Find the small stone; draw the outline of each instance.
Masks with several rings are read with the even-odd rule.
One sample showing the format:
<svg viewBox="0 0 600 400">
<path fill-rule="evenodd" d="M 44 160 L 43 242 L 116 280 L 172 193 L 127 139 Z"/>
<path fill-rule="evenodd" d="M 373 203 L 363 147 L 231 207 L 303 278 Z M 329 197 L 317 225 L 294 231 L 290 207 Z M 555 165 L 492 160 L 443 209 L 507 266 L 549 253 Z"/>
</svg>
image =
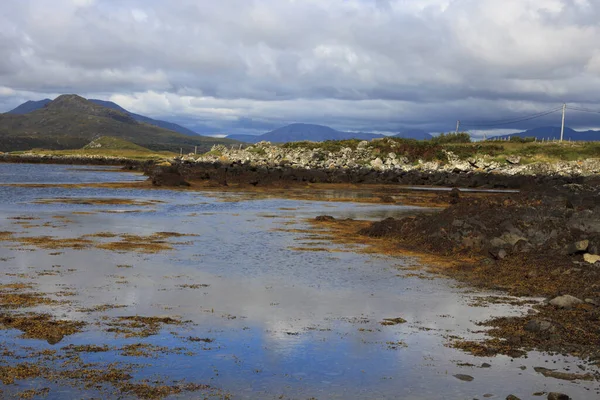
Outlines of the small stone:
<svg viewBox="0 0 600 400">
<path fill-rule="evenodd" d="M 511 394 L 512 395 L 507 396 L 506 399 L 507 400 L 522 400 L 516 396 Z"/>
<path fill-rule="evenodd" d="M 463 227 L 464 223 L 464 221 L 457 219 L 456 219 L 452 222 L 452 226 L 458 228 Z"/>
<path fill-rule="evenodd" d="M 315 220 L 321 222 L 330 222 L 335 221 L 335 218 L 331 216 L 326 215 L 316 216 Z"/>
<path fill-rule="evenodd" d="M 567 395 L 562 393 L 552 392 L 550 394 L 549 392 L 547 399 L 550 400 L 570 400 L 571 398 Z"/>
<path fill-rule="evenodd" d="M 507 163 L 514 165 L 516 165 L 520 163 L 521 161 L 521 157 L 517 156 L 510 156 L 506 158 Z"/>
<path fill-rule="evenodd" d="M 583 255 L 584 261 L 585 261 L 591 264 L 594 264 L 600 261 L 600 255 L 596 255 L 588 253 L 587 253 Z"/>
<path fill-rule="evenodd" d="M 463 374 L 455 374 L 457 375 L 452 375 L 456 378 L 462 381 L 470 382 L 474 380 L 474 379 L 472 376 Z"/>
<path fill-rule="evenodd" d="M 598 306 L 600 303 L 599 299 L 587 298 L 585 299 L 585 303 L 590 304 L 596 306 Z"/>
<path fill-rule="evenodd" d="M 483 363 L 480 368 L 491 368 L 491 364 L 487 363 Z"/>
<path fill-rule="evenodd" d="M 507 253 L 504 249 L 500 248 L 501 249 L 493 249 L 489 251 L 490 255 L 495 259 L 498 260 L 502 260 L 506 258 L 507 257 Z"/>
<path fill-rule="evenodd" d="M 571 308 L 575 306 L 583 303 L 583 301 L 573 296 L 569 295 L 563 295 L 565 296 L 560 296 L 553 299 L 548 303 L 550 304 L 560 308 Z"/>
<path fill-rule="evenodd" d="M 584 252 L 588 249 L 589 245 L 589 240 L 582 240 L 571 244 L 567 246 L 566 251 L 567 255 L 571 255 Z"/>
</svg>

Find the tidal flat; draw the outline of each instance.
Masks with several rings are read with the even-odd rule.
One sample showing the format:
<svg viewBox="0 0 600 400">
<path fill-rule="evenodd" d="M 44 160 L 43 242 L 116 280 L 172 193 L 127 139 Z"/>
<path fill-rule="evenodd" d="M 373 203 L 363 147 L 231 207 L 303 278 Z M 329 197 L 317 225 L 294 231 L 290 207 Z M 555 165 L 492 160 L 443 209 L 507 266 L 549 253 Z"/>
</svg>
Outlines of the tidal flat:
<svg viewBox="0 0 600 400">
<path fill-rule="evenodd" d="M 478 289 L 427 271 L 429 260 L 414 255 L 367 251 L 362 243 L 335 240 L 327 226 L 309 222 L 324 213 L 340 221 L 350 218 L 365 221 L 435 212 L 428 208 L 395 204 L 379 204 L 328 199 L 285 198 L 285 192 L 274 196 L 245 195 L 238 193 L 126 188 L 87 187 L 83 184 L 141 182 L 145 176 L 99 168 L 76 168 L 60 165 L 0 164 L 0 230 L 0 398 L 85 398 L 356 399 L 402 399 L 531 398 L 537 393 L 562 392 L 576 399 L 595 399 L 599 394 L 598 367 L 576 357 L 532 351 L 520 359 L 501 354 L 478 356 L 451 345 L 456 340 L 481 341 L 487 338 L 483 321 L 526 314 L 543 299 L 508 296 L 502 292 Z M 57 186 L 22 186 L 48 182 Z M 75 182 L 84 186 L 60 186 Z"/>
</svg>

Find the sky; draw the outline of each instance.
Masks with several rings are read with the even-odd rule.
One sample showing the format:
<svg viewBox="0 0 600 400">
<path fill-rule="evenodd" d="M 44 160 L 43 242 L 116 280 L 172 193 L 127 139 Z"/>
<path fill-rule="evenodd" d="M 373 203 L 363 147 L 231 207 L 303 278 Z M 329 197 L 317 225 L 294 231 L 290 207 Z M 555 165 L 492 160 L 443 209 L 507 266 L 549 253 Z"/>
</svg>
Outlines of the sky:
<svg viewBox="0 0 600 400">
<path fill-rule="evenodd" d="M 576 107 L 600 111 L 600 0 L 145 0 L 5 0 L 0 3 L 0 112 L 8 111 L 24 101 L 51 98 L 64 93 L 76 93 L 88 98 L 111 100 L 133 112 L 177 122 L 204 134 L 261 133 L 294 122 L 317 123 L 348 131 L 396 132 L 417 128 L 432 132 L 453 131 L 460 119 L 464 128 L 480 135 L 484 129 L 519 130 L 537 126 L 560 125 L 560 113 L 510 125 L 483 126 L 491 121 L 519 119 L 559 107 L 565 102 Z M 600 127 L 600 114 L 569 111 L 566 125 L 578 129 Z"/>
</svg>

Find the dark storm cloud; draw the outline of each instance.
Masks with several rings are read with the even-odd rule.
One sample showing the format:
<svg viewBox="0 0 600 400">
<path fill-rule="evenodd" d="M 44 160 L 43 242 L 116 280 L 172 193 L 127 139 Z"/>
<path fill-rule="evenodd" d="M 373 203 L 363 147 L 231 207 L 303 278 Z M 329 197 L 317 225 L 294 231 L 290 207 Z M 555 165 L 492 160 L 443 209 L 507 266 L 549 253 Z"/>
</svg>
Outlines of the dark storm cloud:
<svg viewBox="0 0 600 400">
<path fill-rule="evenodd" d="M 451 129 L 456 119 L 475 120 L 518 117 L 549 109 L 565 101 L 600 109 L 600 48 L 599 5 L 593 0 L 303 0 L 160 1 L 156 0 L 23 0 L 0 4 L 0 105 L 6 110 L 24 100 L 48 97 L 67 92 L 114 100 L 132 111 L 179 120 L 205 131 L 256 131 L 291 122 L 325 123 L 337 128 L 357 130 L 372 127 L 390 131 L 412 126 L 438 131 Z M 592 114 L 572 120 L 572 126 L 600 125 Z"/>
</svg>

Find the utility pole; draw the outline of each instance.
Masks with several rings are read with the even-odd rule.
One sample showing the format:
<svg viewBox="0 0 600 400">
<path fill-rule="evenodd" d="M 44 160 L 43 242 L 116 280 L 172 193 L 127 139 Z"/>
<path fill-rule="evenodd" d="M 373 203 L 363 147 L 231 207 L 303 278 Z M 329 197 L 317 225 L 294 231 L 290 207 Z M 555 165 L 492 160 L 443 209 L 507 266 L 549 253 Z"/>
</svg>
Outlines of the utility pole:
<svg viewBox="0 0 600 400">
<path fill-rule="evenodd" d="M 197 146 L 195 146 L 194 149 L 194 154 L 197 155 Z"/>
<path fill-rule="evenodd" d="M 456 133 L 457 135 L 459 132 L 460 124 L 460 120 L 457 120 Z"/>
<path fill-rule="evenodd" d="M 562 121 L 561 132 L 560 141 L 562 144 L 563 140 L 564 132 L 565 122 L 566 104 L 567 103 L 563 104 L 562 117 Z"/>
</svg>

